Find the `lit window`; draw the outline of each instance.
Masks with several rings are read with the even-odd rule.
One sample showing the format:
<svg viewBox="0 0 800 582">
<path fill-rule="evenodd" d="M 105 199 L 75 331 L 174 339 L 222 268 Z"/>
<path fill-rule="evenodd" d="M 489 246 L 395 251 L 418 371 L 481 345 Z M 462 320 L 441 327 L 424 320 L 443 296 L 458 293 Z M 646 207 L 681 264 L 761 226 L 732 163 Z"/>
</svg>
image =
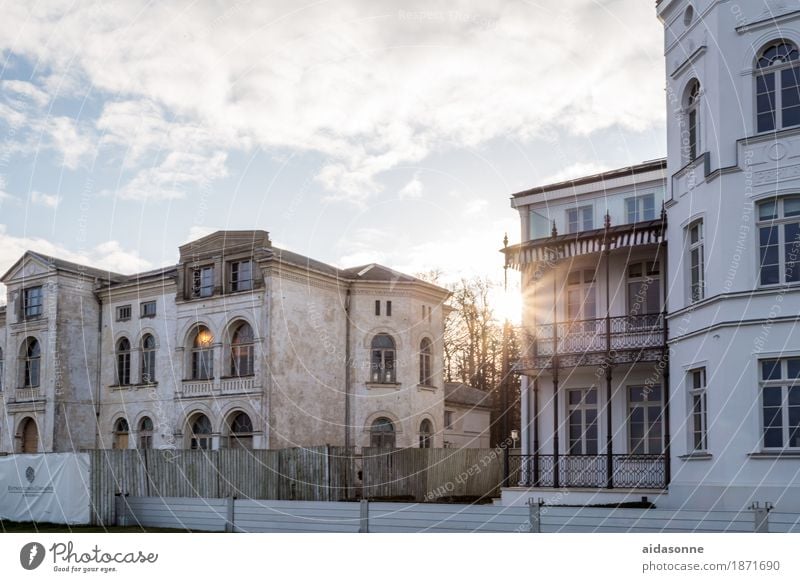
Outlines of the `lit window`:
<svg viewBox="0 0 800 582">
<path fill-rule="evenodd" d="M 800 63 L 798 63 L 798 49 L 792 42 L 779 40 L 769 44 L 759 53 L 756 65 L 755 91 L 757 133 L 792 127 L 800 124 Z"/>
<path fill-rule="evenodd" d="M 758 204 L 758 224 L 760 259 L 760 268 L 759 279 L 761 285 L 789 284 L 800 282 L 800 196 L 773 199 Z"/>
<path fill-rule="evenodd" d="M 207 327 L 200 325 L 195 331 L 192 347 L 191 359 L 191 378 L 197 380 L 208 380 L 213 378 L 213 361 L 214 351 L 213 347 L 214 339 L 213 335 Z"/>
</svg>

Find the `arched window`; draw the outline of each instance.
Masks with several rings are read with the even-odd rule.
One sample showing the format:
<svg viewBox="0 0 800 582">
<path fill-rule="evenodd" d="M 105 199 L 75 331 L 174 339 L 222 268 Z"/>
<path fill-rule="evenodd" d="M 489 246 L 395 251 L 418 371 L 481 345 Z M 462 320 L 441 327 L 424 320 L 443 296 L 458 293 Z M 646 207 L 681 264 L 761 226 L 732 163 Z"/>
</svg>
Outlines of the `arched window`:
<svg viewBox="0 0 800 582">
<path fill-rule="evenodd" d="M 235 377 L 254 375 L 254 336 L 252 328 L 248 323 L 242 321 L 235 329 L 231 338 L 231 352 L 230 375 Z"/>
<path fill-rule="evenodd" d="M 764 47 L 758 54 L 756 65 L 756 100 L 757 132 L 771 131 L 800 125 L 800 66 L 798 48 L 794 43 L 786 40 L 777 40 Z"/>
<path fill-rule="evenodd" d="M 211 423 L 207 416 L 203 414 L 199 414 L 194 416 L 190 424 L 189 445 L 191 449 L 196 449 L 211 450 Z"/>
<path fill-rule="evenodd" d="M 153 423 L 150 417 L 144 417 L 139 421 L 138 434 L 139 449 L 152 449 L 153 437 Z"/>
<path fill-rule="evenodd" d="M 426 419 L 421 422 L 419 430 L 419 448 L 432 448 L 433 434 L 432 424 L 430 420 Z"/>
<path fill-rule="evenodd" d="M 21 383 L 24 388 L 38 387 L 40 384 L 40 371 L 41 355 L 39 342 L 34 338 L 28 338 L 22 343 L 20 356 L 22 360 L 22 367 L 21 365 L 22 374 Z"/>
<path fill-rule="evenodd" d="M 36 423 L 33 418 L 27 417 L 21 422 L 19 431 L 20 445 L 20 453 L 31 454 L 38 453 L 39 447 L 38 429 Z"/>
<path fill-rule="evenodd" d="M 701 91 L 700 83 L 697 79 L 693 79 L 687 87 L 686 98 L 687 126 L 687 130 L 685 142 L 683 145 L 686 151 L 686 161 L 689 162 L 697 158 L 699 150 L 699 110 Z"/>
<path fill-rule="evenodd" d="M 130 341 L 126 338 L 121 338 L 117 344 L 117 351 L 116 355 L 117 359 L 117 385 L 129 385 L 131 378 L 131 348 Z"/>
<path fill-rule="evenodd" d="M 154 383 L 156 380 L 156 344 L 154 336 L 150 334 L 146 334 L 142 339 L 141 346 L 141 383 L 144 384 Z"/>
<path fill-rule="evenodd" d="M 229 436 L 228 443 L 230 448 L 252 449 L 253 433 L 253 426 L 250 418 L 245 412 L 237 412 L 230 415 L 228 424 Z"/>
<path fill-rule="evenodd" d="M 377 334 L 373 339 L 371 345 L 371 381 L 377 383 L 396 383 L 395 360 L 395 343 L 392 337 L 387 334 Z"/>
<path fill-rule="evenodd" d="M 419 375 L 419 384 L 426 386 L 430 386 L 433 384 L 432 371 L 432 348 L 430 339 L 425 338 L 421 341 L 420 348 Z"/>
<path fill-rule="evenodd" d="M 207 327 L 200 325 L 195 330 L 192 344 L 191 361 L 191 378 L 197 380 L 208 380 L 213 378 L 213 350 L 214 336 Z"/>
<path fill-rule="evenodd" d="M 373 422 L 370 429 L 371 443 L 371 447 L 391 448 L 395 448 L 395 428 L 391 420 L 385 417 L 380 417 Z"/>
<path fill-rule="evenodd" d="M 127 420 L 124 418 L 119 418 L 114 425 L 114 430 L 112 448 L 115 449 L 127 449 L 129 441 L 129 426 Z"/>
</svg>

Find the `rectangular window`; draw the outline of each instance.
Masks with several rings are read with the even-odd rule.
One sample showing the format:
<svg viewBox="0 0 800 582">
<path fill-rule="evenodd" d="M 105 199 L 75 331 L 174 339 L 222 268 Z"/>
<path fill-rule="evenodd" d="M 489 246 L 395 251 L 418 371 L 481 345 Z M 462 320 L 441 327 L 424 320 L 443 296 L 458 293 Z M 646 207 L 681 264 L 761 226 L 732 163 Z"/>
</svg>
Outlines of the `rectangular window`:
<svg viewBox="0 0 800 582">
<path fill-rule="evenodd" d="M 454 413 L 451 411 L 445 411 L 444 416 L 444 423 L 445 429 L 451 430 L 453 427 L 453 417 Z"/>
<path fill-rule="evenodd" d="M 593 388 L 568 390 L 568 419 L 569 455 L 598 455 L 598 413 L 597 390 Z"/>
<path fill-rule="evenodd" d="M 23 312 L 25 318 L 30 318 L 42 316 L 43 306 L 43 291 L 41 286 L 27 288 L 23 292 Z"/>
<path fill-rule="evenodd" d="M 387 301 L 386 304 L 386 314 L 387 316 L 391 316 L 392 314 L 392 301 Z"/>
<path fill-rule="evenodd" d="M 704 242 L 703 221 L 699 220 L 690 225 L 687 229 L 688 244 L 689 286 L 689 291 L 690 299 L 692 303 L 702 300 L 704 297 Z"/>
<path fill-rule="evenodd" d="M 252 269 L 252 260 L 245 260 L 230 263 L 230 276 L 229 287 L 232 292 L 252 290 L 253 286 Z"/>
<path fill-rule="evenodd" d="M 800 196 L 775 199 L 763 202 L 758 205 L 759 265 L 759 279 L 761 285 L 790 284 L 800 282 Z"/>
<path fill-rule="evenodd" d="M 126 321 L 131 319 L 132 310 L 131 305 L 125 305 L 116 307 L 116 321 Z"/>
<path fill-rule="evenodd" d="M 380 316 L 381 314 L 381 304 L 380 300 L 376 300 L 375 303 L 375 314 L 376 316 Z"/>
<path fill-rule="evenodd" d="M 625 199 L 625 203 L 627 223 L 634 223 L 643 221 L 654 220 L 656 215 L 655 208 L 655 196 L 652 192 L 648 194 L 638 195 L 631 197 Z"/>
<path fill-rule="evenodd" d="M 690 388 L 689 392 L 691 407 L 690 415 L 691 439 L 691 443 L 693 451 L 698 452 L 703 452 L 707 451 L 708 445 L 708 425 L 707 402 L 706 379 L 706 372 L 705 368 L 699 368 L 694 370 L 689 371 L 689 376 Z"/>
<path fill-rule="evenodd" d="M 638 315 L 657 314 L 661 312 L 660 275 L 658 262 L 652 263 L 648 261 L 641 263 L 634 263 L 628 267 L 628 303 L 629 315 L 634 316 Z"/>
<path fill-rule="evenodd" d="M 590 205 L 586 205 L 580 207 L 566 210 L 567 214 L 568 234 L 576 233 L 593 229 L 593 207 Z"/>
<path fill-rule="evenodd" d="M 762 415 L 762 443 L 764 449 L 800 449 L 800 358 L 784 358 L 759 360 Z"/>
<path fill-rule="evenodd" d="M 628 418 L 629 454 L 661 454 L 663 450 L 663 426 L 662 389 L 660 385 L 653 386 L 628 386 Z"/>
<path fill-rule="evenodd" d="M 695 160 L 697 156 L 697 109 L 693 109 L 689 111 L 688 119 L 689 147 L 689 161 Z"/>
<path fill-rule="evenodd" d="M 156 317 L 156 301 L 149 301 L 140 303 L 140 317 L 145 318 L 152 317 Z"/>
<path fill-rule="evenodd" d="M 209 297 L 213 295 L 214 287 L 214 266 L 206 266 L 193 269 L 192 272 L 192 297 Z"/>
<path fill-rule="evenodd" d="M 571 271 L 568 276 L 567 295 L 567 318 L 574 321 L 583 320 L 590 320 L 596 318 L 597 314 L 596 309 L 596 296 L 595 273 L 591 270 Z"/>
</svg>

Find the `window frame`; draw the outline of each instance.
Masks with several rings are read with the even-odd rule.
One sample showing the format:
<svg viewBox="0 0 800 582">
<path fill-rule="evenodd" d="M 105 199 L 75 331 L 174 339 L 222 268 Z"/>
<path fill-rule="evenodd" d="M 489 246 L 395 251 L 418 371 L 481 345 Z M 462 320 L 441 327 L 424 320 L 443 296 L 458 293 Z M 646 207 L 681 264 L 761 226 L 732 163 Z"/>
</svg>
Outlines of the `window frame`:
<svg viewBox="0 0 800 582">
<path fill-rule="evenodd" d="M 422 386 L 430 387 L 434 386 L 433 381 L 433 355 L 432 342 L 429 338 L 425 337 L 420 341 L 419 360 L 419 384 Z"/>
<path fill-rule="evenodd" d="M 626 416 L 625 421 L 627 433 L 626 445 L 629 455 L 665 455 L 665 428 L 664 389 L 663 384 L 659 383 L 650 386 L 639 384 L 626 386 Z M 636 452 L 633 441 L 633 435 L 631 430 L 632 418 L 632 412 L 633 408 L 644 408 L 644 422 L 645 430 L 641 438 L 641 442 L 644 446 L 644 452 Z M 650 408 L 658 408 L 659 412 L 657 419 L 660 425 L 660 450 L 656 452 L 650 452 L 650 439 L 649 435 L 652 428 L 648 412 Z M 658 400 L 650 400 L 645 392 L 643 401 L 635 401 L 631 399 L 632 389 L 651 390 L 657 387 L 660 393 Z"/>
<path fill-rule="evenodd" d="M 393 337 L 387 333 L 379 333 L 374 335 L 370 343 L 370 378 L 369 382 L 375 384 L 397 384 L 397 344 Z M 382 336 L 387 337 L 391 342 L 393 347 L 376 346 L 376 340 Z"/>
<path fill-rule="evenodd" d="M 215 280 L 215 265 L 211 264 L 205 264 L 191 267 L 190 272 L 191 277 L 190 284 L 190 294 L 191 298 L 206 298 L 214 296 Z M 210 283 L 207 281 L 204 282 L 204 273 L 210 273 Z"/>
<path fill-rule="evenodd" d="M 228 415 L 227 426 L 228 431 L 227 440 L 227 448 L 236 449 L 253 450 L 254 430 L 251 418 L 249 414 L 241 410 L 237 410 Z M 249 430 L 245 431 L 234 431 L 236 421 L 243 416 L 246 418 L 249 425 Z"/>
<path fill-rule="evenodd" d="M 129 321 L 132 316 L 132 304 L 118 305 L 115 310 L 115 317 L 117 322 L 125 321 Z M 125 314 L 127 309 L 127 316 Z"/>
<path fill-rule="evenodd" d="M 687 259 L 686 261 L 688 304 L 693 304 L 702 301 L 706 295 L 706 287 L 705 266 L 706 266 L 704 245 L 705 239 L 705 227 L 703 218 L 698 218 L 689 223 L 685 228 L 686 254 Z M 698 236 L 697 241 L 692 242 L 692 236 L 693 229 L 697 229 Z M 693 274 L 697 267 L 698 279 L 697 284 L 693 281 Z M 697 266 L 693 262 L 693 256 L 696 251 L 699 260 Z M 700 292 L 695 293 L 696 289 Z"/>
<path fill-rule="evenodd" d="M 784 117 L 785 109 L 783 103 L 785 87 L 784 86 L 784 72 L 795 69 L 795 79 L 800 86 L 800 54 L 797 43 L 785 38 L 779 38 L 764 44 L 758 52 L 756 56 L 753 72 L 753 110 L 755 134 L 766 134 L 800 126 L 800 118 L 797 123 L 789 125 L 784 124 Z M 765 53 L 772 48 L 783 44 L 792 45 L 795 56 L 781 62 L 764 66 L 758 62 L 763 58 Z M 762 111 L 759 107 L 759 100 L 760 96 L 766 96 L 771 105 L 771 109 Z M 771 128 L 761 129 L 760 118 L 768 114 L 772 120 Z M 759 83 L 763 78 L 766 91 L 760 91 Z M 787 108 L 797 109 L 800 114 L 800 102 Z M 768 77 L 771 81 L 771 89 L 769 86 Z M 796 92 L 800 94 L 800 89 Z"/>
<path fill-rule="evenodd" d="M 599 390 L 594 386 L 582 388 L 571 388 L 566 391 L 565 421 L 567 454 L 575 456 L 580 455 L 596 456 L 600 454 L 600 421 Z M 578 413 L 580 418 L 580 435 L 574 441 L 571 429 L 573 425 L 571 421 L 573 413 Z M 595 438 L 591 439 L 587 437 L 588 430 L 593 427 L 595 431 Z M 587 421 L 587 412 L 595 412 L 594 422 Z M 579 396 L 577 404 L 572 402 L 571 396 L 575 392 Z M 591 440 L 595 440 L 593 453 L 588 445 Z M 592 392 L 594 396 L 594 402 L 589 402 L 588 397 Z M 579 452 L 573 452 L 575 443 L 579 445 Z"/>
<path fill-rule="evenodd" d="M 396 448 L 397 429 L 394 422 L 386 416 L 382 416 L 375 419 L 370 425 L 369 433 L 370 435 L 370 446 L 374 448 Z M 380 428 L 382 427 L 389 427 L 387 428 Z M 375 443 L 377 439 L 378 444 Z"/>
<path fill-rule="evenodd" d="M 425 449 L 429 449 L 433 447 L 434 434 L 433 423 L 428 419 L 423 419 L 419 425 L 419 437 L 418 442 L 419 448 Z M 423 430 L 423 426 L 427 428 L 427 430 Z"/>
<path fill-rule="evenodd" d="M 153 439 L 154 427 L 152 419 L 148 416 L 144 416 L 140 420 L 137 426 L 137 447 L 142 450 L 148 450 L 153 448 Z M 147 428 L 145 427 L 145 421 L 149 421 L 151 427 Z"/>
<path fill-rule="evenodd" d="M 228 370 L 230 377 L 246 377 L 255 375 L 255 334 L 251 325 L 245 321 L 238 321 L 232 330 L 230 338 L 230 351 L 229 368 Z M 242 341 L 237 343 L 237 338 L 240 331 L 245 327 L 249 328 L 250 337 L 249 341 Z M 243 356 L 245 358 L 246 366 L 243 370 L 241 364 Z"/>
<path fill-rule="evenodd" d="M 156 317 L 157 313 L 157 300 L 151 300 L 149 301 L 145 301 L 140 303 L 140 318 L 152 318 Z M 151 305 L 152 307 L 152 312 L 150 313 L 148 312 Z"/>
<path fill-rule="evenodd" d="M 37 388 L 41 386 L 41 344 L 37 338 L 29 336 L 23 341 L 22 345 L 26 351 L 22 357 L 23 362 L 22 369 L 21 388 L 26 389 L 33 388 Z M 34 347 L 36 348 L 35 355 L 31 355 Z"/>
<path fill-rule="evenodd" d="M 709 451 L 708 440 L 709 435 L 708 424 L 708 408 L 707 371 L 705 366 L 688 369 L 687 375 L 689 418 L 688 426 L 689 448 L 691 453 L 704 454 Z"/>
<path fill-rule="evenodd" d="M 664 306 L 662 294 L 661 266 L 660 261 L 643 260 L 630 262 L 626 266 L 626 305 L 629 316 L 657 315 L 663 312 Z M 643 285 L 647 285 L 646 290 L 649 290 L 654 284 L 658 295 L 658 308 L 654 311 L 646 311 L 640 310 L 634 314 L 631 303 L 632 299 L 638 297 L 643 297 L 645 301 L 639 301 L 635 305 L 643 305 L 647 309 L 648 298 L 646 293 L 642 296 L 641 291 Z M 637 265 L 641 267 L 641 275 L 631 275 L 631 268 Z M 631 284 L 638 284 L 640 291 L 632 295 L 631 290 Z"/>
<path fill-rule="evenodd" d="M 786 216 L 786 200 L 796 200 L 800 205 L 800 194 L 788 194 L 780 196 L 767 198 L 757 201 L 756 206 L 756 227 L 757 247 L 756 252 L 757 276 L 757 287 L 762 288 L 772 288 L 782 286 L 792 286 L 800 284 L 800 211 L 792 216 Z M 762 250 L 766 246 L 777 246 L 777 254 L 778 282 L 763 283 L 763 271 L 765 267 L 772 267 L 773 263 L 765 265 Z M 794 244 L 794 261 L 787 261 L 786 227 L 790 225 L 796 225 L 798 236 Z M 761 241 L 761 230 L 776 228 L 778 237 L 776 243 L 769 239 L 770 245 L 763 245 Z M 775 204 L 773 218 L 761 219 L 761 208 L 768 204 Z M 798 270 L 797 280 L 787 281 L 787 267 L 788 263 L 794 263 L 794 268 Z"/>
<path fill-rule="evenodd" d="M 455 411 L 449 410 L 444 410 L 444 430 L 454 430 L 454 421 Z"/>
<path fill-rule="evenodd" d="M 154 335 L 150 333 L 147 333 L 142 336 L 141 344 L 140 375 L 140 384 L 156 384 L 156 363 L 157 343 Z M 152 346 L 145 345 L 149 337 L 152 341 Z"/>
<path fill-rule="evenodd" d="M 115 378 L 117 386 L 127 386 L 131 385 L 131 364 L 132 346 L 128 337 L 122 337 L 116 341 L 115 350 Z M 127 345 L 127 349 L 123 349 L 123 341 Z"/>
<path fill-rule="evenodd" d="M 208 326 L 201 324 L 196 326 L 191 336 L 190 361 L 190 380 L 203 381 L 209 381 L 214 379 L 214 346 L 215 336 Z M 203 331 L 207 331 L 209 335 L 209 339 L 206 345 L 197 345 L 200 343 L 199 336 Z M 205 369 L 205 373 L 200 372 Z"/>
<path fill-rule="evenodd" d="M 44 299 L 43 285 L 36 285 L 23 289 L 22 308 L 22 318 L 26 320 L 38 318 L 43 315 Z M 31 296 L 35 291 L 37 302 L 31 302 Z"/>
<path fill-rule="evenodd" d="M 254 287 L 254 264 L 251 258 L 236 260 L 229 262 L 228 271 L 228 290 L 232 293 L 248 291 L 252 291 Z M 240 278 L 240 267 L 245 264 L 248 264 L 249 278 Z"/>
<path fill-rule="evenodd" d="M 209 417 L 203 413 L 198 413 L 191 417 L 188 428 L 189 436 L 189 450 L 213 450 L 213 426 Z M 202 418 L 208 423 L 208 432 L 198 432 L 194 430 Z"/>
<path fill-rule="evenodd" d="M 597 280 L 597 273 L 594 269 L 576 267 L 567 273 L 566 290 L 566 301 L 564 301 L 565 319 L 570 322 L 591 321 L 598 319 L 598 300 L 599 288 Z M 572 316 L 571 311 L 572 304 L 570 293 L 574 291 L 579 292 L 582 299 L 580 303 L 577 316 Z M 586 309 L 587 305 L 594 305 L 594 313 L 592 317 L 587 317 Z M 578 274 L 580 280 L 576 282 L 571 281 L 573 274 Z M 592 301 L 586 301 L 591 297 Z"/>
<path fill-rule="evenodd" d="M 126 417 L 119 417 L 114 421 L 112 435 L 113 433 L 112 444 L 112 449 L 117 450 L 127 450 L 130 446 L 130 427 Z"/>
<path fill-rule="evenodd" d="M 798 416 L 800 413 L 800 372 L 795 378 L 791 378 L 788 372 L 788 364 L 790 360 L 798 360 L 800 366 L 800 355 L 778 357 L 766 357 L 757 359 L 759 395 L 759 441 L 762 450 L 766 452 L 779 452 L 783 451 L 792 452 L 800 451 L 800 416 L 797 419 L 798 425 L 790 425 L 790 408 L 798 408 Z M 766 389 L 773 389 L 779 387 L 781 395 L 780 404 L 781 426 L 781 446 L 768 446 L 766 442 L 767 427 L 765 422 L 766 406 L 764 393 Z M 763 364 L 769 362 L 779 362 L 780 378 L 765 379 Z M 795 391 L 798 395 L 798 403 L 793 406 L 790 402 L 790 394 Z M 789 444 L 793 435 L 797 445 L 793 446 Z"/>
<path fill-rule="evenodd" d="M 576 206 L 565 210 L 565 218 L 567 234 L 575 234 L 594 229 L 594 207 L 591 203 Z M 572 220 L 572 213 L 575 213 L 575 221 Z M 588 219 L 588 227 L 587 224 L 587 217 Z M 575 226 L 573 228 L 573 222 Z"/>
<path fill-rule="evenodd" d="M 656 206 L 656 199 L 655 192 L 645 192 L 643 193 L 635 193 L 632 195 L 624 198 L 625 214 L 626 220 L 625 224 L 636 224 L 641 222 L 645 222 L 656 219 L 657 215 Z M 652 206 L 652 217 L 648 218 L 646 215 L 646 209 L 645 202 L 652 198 L 653 203 Z M 630 210 L 628 206 L 631 200 L 634 204 L 634 220 L 630 220 Z"/>
</svg>

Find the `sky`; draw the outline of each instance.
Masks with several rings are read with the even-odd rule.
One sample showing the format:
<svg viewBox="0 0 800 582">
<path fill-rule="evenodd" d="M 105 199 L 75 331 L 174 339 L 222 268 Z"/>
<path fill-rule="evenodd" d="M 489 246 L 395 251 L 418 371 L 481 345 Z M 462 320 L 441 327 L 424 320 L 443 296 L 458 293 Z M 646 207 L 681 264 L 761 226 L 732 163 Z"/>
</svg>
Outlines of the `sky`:
<svg viewBox="0 0 800 582">
<path fill-rule="evenodd" d="M 177 262 L 178 245 L 219 229 L 264 229 L 276 245 L 343 267 L 375 262 L 412 274 L 439 269 L 443 283 L 477 275 L 502 280 L 502 238 L 519 242 L 519 218 L 508 202 L 512 193 L 538 185 L 663 157 L 665 150 L 663 35 L 653 3 L 640 0 L 510 0 L 391 2 L 371 0 L 291 1 L 93 2 L 3 2 L 0 33 L 0 272 L 5 272 L 27 248 L 127 274 Z"/>
</svg>

